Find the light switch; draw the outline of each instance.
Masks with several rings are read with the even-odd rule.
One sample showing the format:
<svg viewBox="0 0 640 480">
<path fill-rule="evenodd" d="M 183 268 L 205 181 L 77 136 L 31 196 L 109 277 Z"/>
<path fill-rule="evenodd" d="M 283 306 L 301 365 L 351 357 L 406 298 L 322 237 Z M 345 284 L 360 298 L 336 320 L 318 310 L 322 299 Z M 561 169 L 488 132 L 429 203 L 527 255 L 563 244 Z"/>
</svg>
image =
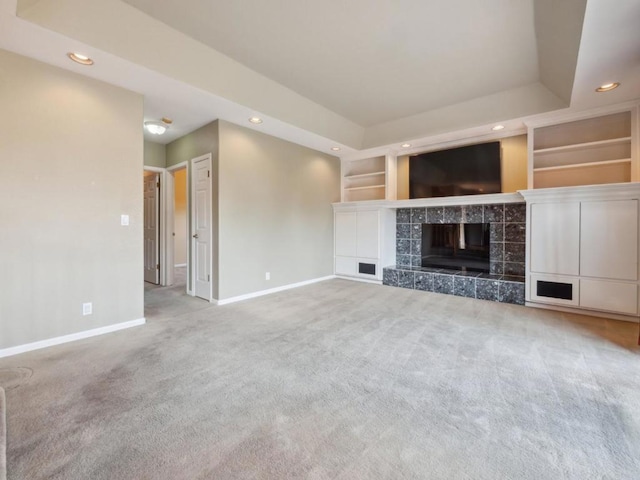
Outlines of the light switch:
<svg viewBox="0 0 640 480">
<path fill-rule="evenodd" d="M 129 226 L 129 215 L 123 215 L 125 214 L 121 215 L 121 225 L 124 226 Z"/>
</svg>

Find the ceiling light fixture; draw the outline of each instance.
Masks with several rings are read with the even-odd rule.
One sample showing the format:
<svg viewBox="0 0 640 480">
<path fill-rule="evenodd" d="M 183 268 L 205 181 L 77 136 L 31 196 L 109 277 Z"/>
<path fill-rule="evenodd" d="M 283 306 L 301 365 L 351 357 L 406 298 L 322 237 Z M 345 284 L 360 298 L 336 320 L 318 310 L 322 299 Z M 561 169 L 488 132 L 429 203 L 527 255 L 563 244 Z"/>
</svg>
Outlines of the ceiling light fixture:
<svg viewBox="0 0 640 480">
<path fill-rule="evenodd" d="M 411 147 L 411 144 L 407 143 L 405 143 L 400 146 L 403 148 L 407 148 Z"/>
<path fill-rule="evenodd" d="M 616 82 L 612 83 L 604 84 L 594 90 L 597 92 L 605 92 L 610 91 L 620 86 L 620 82 Z"/>
<path fill-rule="evenodd" d="M 77 63 L 84 65 L 89 66 L 94 64 L 94 61 L 90 58 L 82 54 L 74 52 L 70 52 L 66 54 L 70 59 Z"/>
<path fill-rule="evenodd" d="M 249 118 L 249 122 L 255 124 L 259 124 L 263 123 L 263 120 L 261 118 L 254 116 Z"/>
<path fill-rule="evenodd" d="M 335 146 L 330 148 L 332 149 L 330 150 L 335 151 L 340 151 L 340 147 Z"/>
<path fill-rule="evenodd" d="M 496 125 L 491 129 L 494 131 L 498 131 L 503 129 L 506 127 L 503 125 Z"/>
<path fill-rule="evenodd" d="M 154 135 L 161 135 L 165 133 L 169 127 L 172 122 L 171 120 L 164 117 L 162 121 L 145 121 L 144 124 L 145 129 L 150 133 Z M 164 120 L 169 120 L 167 121 Z"/>
</svg>

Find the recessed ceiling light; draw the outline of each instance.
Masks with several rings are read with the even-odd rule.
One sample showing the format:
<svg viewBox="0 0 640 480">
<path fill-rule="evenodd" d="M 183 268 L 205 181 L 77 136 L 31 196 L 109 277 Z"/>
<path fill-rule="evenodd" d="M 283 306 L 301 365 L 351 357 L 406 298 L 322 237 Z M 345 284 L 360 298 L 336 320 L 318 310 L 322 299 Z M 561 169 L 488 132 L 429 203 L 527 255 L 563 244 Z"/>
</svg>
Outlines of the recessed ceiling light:
<svg viewBox="0 0 640 480">
<path fill-rule="evenodd" d="M 164 134 L 169 127 L 169 124 L 162 121 L 145 121 L 144 126 L 149 133 L 156 135 L 160 135 Z"/>
<path fill-rule="evenodd" d="M 405 143 L 400 146 L 403 148 L 407 148 L 411 147 L 411 144 L 407 143 Z"/>
<path fill-rule="evenodd" d="M 80 64 L 89 66 L 94 64 L 94 61 L 90 58 L 82 54 L 74 52 L 70 52 L 66 54 L 69 58 L 75 62 Z"/>
<path fill-rule="evenodd" d="M 503 129 L 506 127 L 503 125 L 496 125 L 491 129 L 494 131 L 498 131 Z"/>
<path fill-rule="evenodd" d="M 606 92 L 614 89 L 621 85 L 618 81 L 613 83 L 604 84 L 594 90 L 597 92 Z"/>
<path fill-rule="evenodd" d="M 253 123 L 254 124 L 259 124 L 263 123 L 263 120 L 261 118 L 253 116 L 255 117 L 249 117 L 249 122 Z"/>
<path fill-rule="evenodd" d="M 340 147 L 335 146 L 330 148 L 332 149 L 330 150 L 335 151 L 340 151 Z"/>
</svg>

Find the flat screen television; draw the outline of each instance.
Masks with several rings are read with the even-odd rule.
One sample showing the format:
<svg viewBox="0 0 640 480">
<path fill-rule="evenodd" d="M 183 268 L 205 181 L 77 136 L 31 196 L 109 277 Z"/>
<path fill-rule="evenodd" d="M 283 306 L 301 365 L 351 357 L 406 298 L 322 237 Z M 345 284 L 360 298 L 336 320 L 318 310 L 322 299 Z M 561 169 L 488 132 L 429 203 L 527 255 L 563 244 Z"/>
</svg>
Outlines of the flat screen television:
<svg viewBox="0 0 640 480">
<path fill-rule="evenodd" d="M 492 142 L 421 154 L 410 157 L 409 162 L 409 195 L 411 199 L 422 198 L 497 193 L 501 193 L 501 154 L 500 141 Z"/>
</svg>

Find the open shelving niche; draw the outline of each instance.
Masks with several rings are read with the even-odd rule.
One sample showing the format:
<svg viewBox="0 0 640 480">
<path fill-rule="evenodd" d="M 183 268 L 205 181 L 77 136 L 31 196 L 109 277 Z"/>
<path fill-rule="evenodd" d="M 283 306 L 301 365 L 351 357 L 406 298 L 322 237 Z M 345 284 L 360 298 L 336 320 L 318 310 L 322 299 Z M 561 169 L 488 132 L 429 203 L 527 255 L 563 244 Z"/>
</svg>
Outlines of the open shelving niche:
<svg viewBox="0 0 640 480">
<path fill-rule="evenodd" d="M 376 157 L 353 160 L 342 160 L 342 201 L 346 202 L 376 200 L 382 200 L 387 199 L 388 159 L 385 155 Z"/>
<path fill-rule="evenodd" d="M 632 165 L 634 141 L 633 139 L 634 109 L 615 113 L 529 129 L 532 136 L 532 146 L 531 150 L 532 166 L 530 173 L 529 188 L 544 188 L 629 182 L 635 180 Z"/>
</svg>

